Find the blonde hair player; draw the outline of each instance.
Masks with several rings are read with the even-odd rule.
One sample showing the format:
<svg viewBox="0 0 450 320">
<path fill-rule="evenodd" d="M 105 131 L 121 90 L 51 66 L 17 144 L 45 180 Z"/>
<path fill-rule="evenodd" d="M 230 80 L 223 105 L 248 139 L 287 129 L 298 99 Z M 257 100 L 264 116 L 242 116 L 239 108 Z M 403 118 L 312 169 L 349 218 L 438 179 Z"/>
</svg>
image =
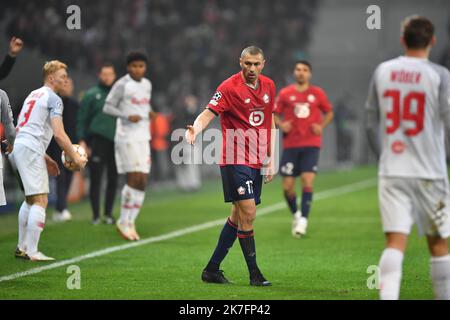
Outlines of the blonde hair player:
<svg viewBox="0 0 450 320">
<path fill-rule="evenodd" d="M 16 129 L 17 133 L 11 158 L 19 174 L 26 198 L 19 209 L 19 236 L 17 248 L 15 253 L 16 257 L 23 258 L 34 261 L 44 261 L 55 260 L 38 251 L 40 235 L 44 228 L 46 215 L 46 209 L 48 204 L 49 182 L 48 174 L 55 176 L 59 174 L 58 164 L 45 153 L 53 135 L 60 148 L 75 162 L 77 169 L 83 169 L 88 159 L 75 152 L 71 142 L 66 133 L 62 122 L 63 106 L 62 100 L 57 94 L 63 89 L 67 82 L 67 66 L 61 62 L 56 60 L 45 63 L 43 70 L 44 85 L 30 93 L 25 100 L 18 119 Z"/>
</svg>

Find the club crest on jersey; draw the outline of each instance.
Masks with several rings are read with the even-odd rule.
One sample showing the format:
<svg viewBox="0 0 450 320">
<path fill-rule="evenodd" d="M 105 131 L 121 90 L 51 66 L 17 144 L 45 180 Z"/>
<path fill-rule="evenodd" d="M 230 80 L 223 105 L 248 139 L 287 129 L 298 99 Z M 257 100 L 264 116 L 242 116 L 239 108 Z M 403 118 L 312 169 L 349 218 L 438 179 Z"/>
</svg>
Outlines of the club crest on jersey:
<svg viewBox="0 0 450 320">
<path fill-rule="evenodd" d="M 310 107 L 309 103 L 296 103 L 294 107 L 294 113 L 298 119 L 299 118 L 304 119 L 309 117 L 310 115 Z"/>
<path fill-rule="evenodd" d="M 291 101 L 295 101 L 296 99 L 296 97 L 294 96 L 290 96 L 289 99 Z"/>
<path fill-rule="evenodd" d="M 406 148 L 406 146 L 404 142 L 397 140 L 398 141 L 394 141 L 391 146 L 392 152 L 396 154 L 400 154 L 404 152 Z"/>
<path fill-rule="evenodd" d="M 249 104 L 251 101 L 251 99 L 249 98 L 245 99 L 244 102 L 245 104 Z"/>
<path fill-rule="evenodd" d="M 241 195 L 245 195 L 245 188 L 241 186 L 237 189 L 238 194 Z"/>
<path fill-rule="evenodd" d="M 316 99 L 314 95 L 310 94 L 309 94 L 307 98 L 308 102 L 313 103 Z"/>
<path fill-rule="evenodd" d="M 263 99 L 264 103 L 267 103 L 265 104 L 269 103 L 270 99 L 268 94 L 264 94 Z"/>
</svg>

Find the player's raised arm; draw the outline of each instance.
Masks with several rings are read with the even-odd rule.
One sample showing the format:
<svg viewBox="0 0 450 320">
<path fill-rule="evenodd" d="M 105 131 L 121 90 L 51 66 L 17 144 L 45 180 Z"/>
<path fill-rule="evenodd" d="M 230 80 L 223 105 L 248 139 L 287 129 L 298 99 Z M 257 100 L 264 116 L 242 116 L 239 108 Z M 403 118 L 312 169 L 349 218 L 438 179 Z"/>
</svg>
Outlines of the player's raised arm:
<svg viewBox="0 0 450 320">
<path fill-rule="evenodd" d="M 1 115 L 1 119 L 4 129 L 5 133 L 8 143 L 7 151 L 9 154 L 12 150 L 12 148 L 15 138 L 16 131 L 13 122 L 13 117 L 9 99 L 6 93 L 2 90 L 0 90 L 0 99 Z"/>
<path fill-rule="evenodd" d="M 365 121 L 366 133 L 369 145 L 378 158 L 381 153 L 381 148 L 379 140 L 378 132 L 379 128 L 379 105 L 376 87 L 375 80 L 375 74 L 371 82 L 365 108 L 366 112 L 365 117 Z"/>
<path fill-rule="evenodd" d="M 185 137 L 188 143 L 192 145 L 194 144 L 196 136 L 206 128 L 215 117 L 215 114 L 211 110 L 207 108 L 196 118 L 193 125 L 188 125 L 186 130 Z"/>
</svg>

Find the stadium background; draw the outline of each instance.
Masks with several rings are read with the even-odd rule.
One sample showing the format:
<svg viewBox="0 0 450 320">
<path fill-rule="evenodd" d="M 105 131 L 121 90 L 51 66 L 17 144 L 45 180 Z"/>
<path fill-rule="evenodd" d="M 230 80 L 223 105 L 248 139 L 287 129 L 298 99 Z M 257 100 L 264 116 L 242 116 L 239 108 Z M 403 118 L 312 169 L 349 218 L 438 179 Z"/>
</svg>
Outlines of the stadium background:
<svg viewBox="0 0 450 320">
<path fill-rule="evenodd" d="M 238 70 L 238 57 L 243 47 L 253 44 L 261 47 L 265 51 L 267 62 L 265 73 L 274 79 L 279 89 L 291 81 L 292 62 L 304 58 L 311 60 L 313 67 L 313 83 L 324 88 L 335 108 L 335 120 L 325 131 L 320 163 L 321 170 L 328 173 L 318 187 L 326 190 L 326 183 L 335 188 L 348 179 L 375 177 L 374 158 L 367 146 L 362 120 L 364 103 L 371 74 L 378 63 L 401 54 L 402 50 L 399 44 L 400 21 L 408 15 L 419 13 L 430 18 L 435 23 L 438 42 L 431 55 L 431 60 L 450 67 L 450 13 L 448 0 L 413 0 L 377 1 L 355 0 L 286 0 L 282 1 L 212 0 L 178 1 L 174 0 L 46 1 L 2 0 L 0 4 L 0 55 L 6 54 L 10 36 L 14 34 L 23 38 L 25 45 L 9 77 L 0 83 L 0 87 L 8 92 L 16 116 L 19 112 L 23 101 L 27 93 L 41 85 L 41 68 L 44 61 L 57 58 L 69 64 L 69 73 L 73 77 L 77 96 L 96 83 L 96 69 L 103 61 L 112 61 L 118 69 L 118 77 L 124 74 L 124 55 L 131 49 L 144 49 L 149 55 L 148 77 L 153 81 L 154 90 L 152 102 L 155 109 L 171 119 L 171 130 L 185 125 L 189 119 L 177 117 L 186 107 L 194 105 L 198 114 L 221 81 Z M 5 166 L 5 187 L 10 205 L 2 209 L 5 218 L 1 232 L 12 239 L 17 226 L 8 222 L 16 211 L 17 201 L 22 201 L 22 195 L 9 167 Z M 167 176 L 150 178 L 150 190 L 163 189 L 166 197 L 177 194 L 172 165 Z M 367 30 L 366 25 L 366 8 L 372 4 L 380 5 L 382 12 L 382 30 Z M 82 30 L 68 30 L 65 26 L 67 5 L 76 4 L 81 7 Z M 205 181 L 219 176 L 217 167 L 203 165 L 201 169 L 205 184 L 219 192 L 219 183 Z M 274 199 L 281 202 L 281 194 L 274 186 Z M 374 188 L 366 198 L 376 201 Z M 80 207 L 87 211 L 87 205 L 84 201 Z M 358 169 L 368 164 L 370 169 Z M 166 152 L 170 154 L 170 143 Z"/>
</svg>

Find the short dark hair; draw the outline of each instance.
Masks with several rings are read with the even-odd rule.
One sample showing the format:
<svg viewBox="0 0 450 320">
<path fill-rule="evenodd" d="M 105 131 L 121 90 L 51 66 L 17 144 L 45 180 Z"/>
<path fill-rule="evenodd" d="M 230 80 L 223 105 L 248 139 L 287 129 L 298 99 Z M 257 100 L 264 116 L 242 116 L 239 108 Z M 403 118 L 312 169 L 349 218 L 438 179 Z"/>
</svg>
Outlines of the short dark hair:
<svg viewBox="0 0 450 320">
<path fill-rule="evenodd" d="M 299 65 L 297 64 L 302 64 L 308 66 L 309 69 L 312 73 L 312 66 L 310 62 L 306 60 L 298 60 L 297 62 L 296 60 L 295 66 Z"/>
<path fill-rule="evenodd" d="M 112 63 L 108 62 L 105 62 L 101 64 L 98 70 L 100 73 L 103 69 L 104 68 L 111 68 L 115 69 L 114 65 Z"/>
<path fill-rule="evenodd" d="M 402 23 L 402 35 L 407 48 L 414 49 L 423 49 L 428 47 L 434 35 L 434 26 L 430 20 L 422 16 L 412 16 L 406 18 Z"/>
<path fill-rule="evenodd" d="M 138 51 L 132 51 L 128 53 L 126 59 L 126 63 L 128 66 L 131 62 L 138 61 L 142 61 L 146 63 L 147 63 L 148 60 L 146 54 L 142 52 Z"/>
<path fill-rule="evenodd" d="M 264 60 L 264 53 L 262 49 L 258 47 L 254 46 L 251 46 L 244 48 L 241 54 L 241 58 L 248 54 L 251 55 L 258 55 L 260 54 L 263 58 Z"/>
</svg>

